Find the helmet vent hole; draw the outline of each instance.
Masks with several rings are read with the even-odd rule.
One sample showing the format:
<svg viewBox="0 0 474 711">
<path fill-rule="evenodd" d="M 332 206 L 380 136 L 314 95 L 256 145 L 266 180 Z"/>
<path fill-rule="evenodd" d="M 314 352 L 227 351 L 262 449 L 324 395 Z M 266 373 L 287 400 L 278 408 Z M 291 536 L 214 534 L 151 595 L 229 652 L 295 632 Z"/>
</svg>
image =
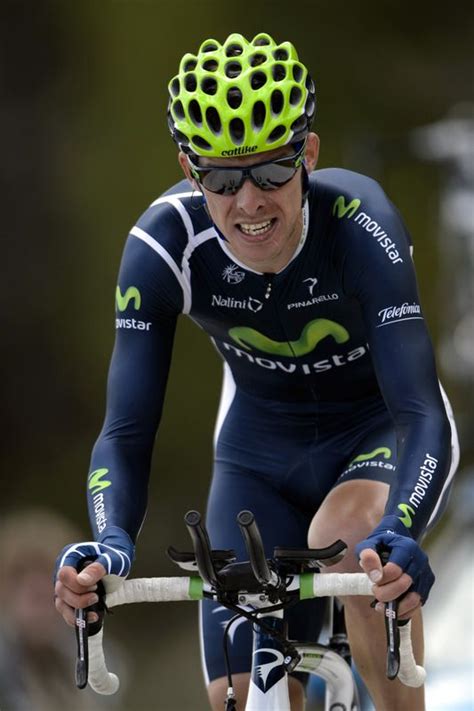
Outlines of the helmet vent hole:
<svg viewBox="0 0 474 711">
<path fill-rule="evenodd" d="M 271 98 L 271 102 L 272 114 L 276 115 L 280 114 L 283 108 L 284 104 L 284 99 L 283 95 L 281 91 L 277 89 L 272 92 Z"/>
<path fill-rule="evenodd" d="M 273 143 L 283 137 L 286 132 L 286 128 L 282 125 L 279 125 L 273 129 L 269 136 L 268 135 L 267 143 Z"/>
<path fill-rule="evenodd" d="M 174 97 L 178 96 L 178 95 L 180 91 L 180 83 L 178 77 L 175 77 L 171 83 L 170 88 L 170 92 L 173 96 Z"/>
<path fill-rule="evenodd" d="M 243 98 L 241 91 L 237 87 L 233 87 L 228 90 L 227 95 L 227 102 L 231 109 L 235 109 L 239 108 L 242 102 Z"/>
<path fill-rule="evenodd" d="M 308 121 L 306 116 L 302 115 L 292 123 L 291 128 L 292 131 L 296 134 L 297 134 L 306 129 Z"/>
<path fill-rule="evenodd" d="M 265 104 L 261 101 L 257 101 L 254 105 L 252 113 L 253 125 L 255 129 L 261 129 L 265 121 L 266 115 L 266 111 Z"/>
<path fill-rule="evenodd" d="M 187 74 L 184 78 L 184 83 L 186 90 L 190 92 L 194 92 L 196 90 L 197 84 L 196 75 L 193 73 L 189 73 L 191 74 Z"/>
<path fill-rule="evenodd" d="M 240 75 L 242 71 L 242 67 L 240 63 L 236 61 L 228 62 L 225 67 L 225 73 L 228 78 L 234 78 Z"/>
<path fill-rule="evenodd" d="M 308 75 L 306 79 L 306 87 L 308 91 L 310 94 L 314 94 L 315 92 L 315 85 L 313 81 L 309 75 Z"/>
<path fill-rule="evenodd" d="M 291 90 L 289 100 L 290 104 L 294 106 L 298 104 L 301 100 L 302 96 L 302 92 L 300 88 L 296 86 L 294 86 Z"/>
<path fill-rule="evenodd" d="M 244 139 L 245 132 L 245 128 L 244 124 L 242 120 L 238 118 L 235 118 L 230 121 L 229 125 L 229 129 L 231 137 L 234 143 L 238 145 L 242 144 Z"/>
<path fill-rule="evenodd" d="M 286 78 L 286 70 L 285 66 L 280 64 L 275 64 L 272 69 L 272 73 L 274 81 L 280 81 Z"/>
<path fill-rule="evenodd" d="M 229 57 L 234 57 L 242 55 L 243 51 L 243 47 L 239 44 L 235 43 L 231 43 L 226 49 L 226 56 Z"/>
<path fill-rule="evenodd" d="M 203 150 L 211 150 L 211 146 L 204 138 L 200 137 L 202 136 L 194 135 L 191 140 L 193 144 L 194 144 L 199 148 Z"/>
<path fill-rule="evenodd" d="M 197 63 L 196 59 L 189 59 L 184 65 L 183 70 L 184 72 L 193 71 L 196 67 Z"/>
<path fill-rule="evenodd" d="M 286 61 L 289 57 L 288 52 L 286 49 L 280 48 L 276 48 L 278 49 L 274 50 L 273 55 L 276 60 Z"/>
<path fill-rule="evenodd" d="M 206 119 L 209 127 L 214 134 L 221 134 L 222 126 L 219 114 L 215 107 L 208 107 L 206 111 Z"/>
<path fill-rule="evenodd" d="M 249 60 L 250 66 L 255 67 L 265 63 L 267 59 L 266 55 L 262 53 L 257 53 L 253 55 L 252 55 Z"/>
<path fill-rule="evenodd" d="M 201 83 L 201 88 L 204 93 L 208 95 L 215 95 L 217 91 L 217 80 L 212 77 L 205 77 Z"/>
<path fill-rule="evenodd" d="M 207 53 L 212 52 L 218 50 L 218 45 L 215 43 L 211 42 L 204 45 L 201 50 L 203 53 Z"/>
<path fill-rule="evenodd" d="M 252 44 L 255 46 L 267 46 L 271 43 L 270 42 L 269 38 L 266 36 L 258 36 L 253 40 Z"/>
<path fill-rule="evenodd" d="M 302 79 L 303 75 L 303 69 L 300 65 L 296 64 L 292 68 L 294 80 L 299 83 Z"/>
<path fill-rule="evenodd" d="M 202 114 L 201 109 L 197 101 L 194 99 L 189 103 L 188 110 L 189 116 L 194 124 L 198 126 L 202 126 Z"/>
<path fill-rule="evenodd" d="M 179 130 L 175 129 L 174 134 L 175 139 L 179 142 L 179 144 L 185 145 L 189 145 L 189 138 Z"/>
<path fill-rule="evenodd" d="M 315 109 L 315 102 L 313 96 L 310 95 L 306 101 L 305 110 L 307 117 L 311 119 L 314 113 Z"/>
<path fill-rule="evenodd" d="M 217 59 L 207 59 L 203 64 L 203 69 L 210 72 L 214 72 L 216 71 L 218 67 L 218 63 Z"/>
<path fill-rule="evenodd" d="M 264 86 L 267 81 L 267 75 L 262 71 L 255 71 L 251 77 L 251 86 L 253 90 L 257 90 Z"/>
<path fill-rule="evenodd" d="M 185 116 L 183 105 L 181 101 L 180 100 L 176 100 L 172 105 L 172 112 L 176 120 L 182 120 L 186 117 Z"/>
</svg>

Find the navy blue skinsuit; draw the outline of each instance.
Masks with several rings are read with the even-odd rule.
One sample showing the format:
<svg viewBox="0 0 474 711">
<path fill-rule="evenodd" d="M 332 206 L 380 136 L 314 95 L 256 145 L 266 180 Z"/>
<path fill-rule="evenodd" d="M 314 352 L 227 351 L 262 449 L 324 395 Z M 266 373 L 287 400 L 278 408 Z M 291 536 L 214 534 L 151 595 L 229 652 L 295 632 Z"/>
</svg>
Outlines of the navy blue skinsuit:
<svg viewBox="0 0 474 711">
<path fill-rule="evenodd" d="M 132 229 L 125 248 L 117 290 L 117 336 L 109 376 L 106 420 L 93 452 L 88 491 L 90 516 L 96 535 L 111 525 L 123 527 L 135 541 L 145 513 L 151 452 L 162 409 L 177 316 L 185 312 L 208 333 L 225 361 L 225 380 L 216 433 L 215 469 L 210 493 L 207 521 L 214 547 L 235 549 L 243 556 L 242 543 L 234 519 L 240 509 L 254 510 L 269 554 L 275 544 L 304 547 L 310 520 L 332 486 L 348 479 L 372 478 L 391 484 L 386 514 L 395 515 L 405 533 L 419 539 L 431 518 L 439 514 L 448 489 L 452 433 L 438 383 L 432 348 L 419 302 L 409 237 L 397 211 L 375 181 L 342 169 L 324 169 L 311 174 L 302 237 L 294 257 L 282 271 L 272 275 L 255 272 L 237 261 L 213 226 L 200 193 L 194 193 L 184 180 L 151 205 Z M 205 667 L 211 679 L 225 674 L 221 661 L 221 631 L 228 614 L 208 604 L 203 609 Z M 234 673 L 250 669 L 249 626 L 238 626 L 232 643 Z M 316 636 L 321 616 L 301 609 L 294 615 L 292 636 Z M 111 482 L 100 488 L 97 481 Z"/>
</svg>

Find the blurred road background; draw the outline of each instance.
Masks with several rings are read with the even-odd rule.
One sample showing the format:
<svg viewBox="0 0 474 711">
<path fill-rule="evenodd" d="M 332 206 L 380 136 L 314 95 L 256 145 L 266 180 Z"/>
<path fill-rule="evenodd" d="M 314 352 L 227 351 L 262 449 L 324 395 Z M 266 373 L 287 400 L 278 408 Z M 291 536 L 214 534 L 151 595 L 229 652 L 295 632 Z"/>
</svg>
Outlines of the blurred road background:
<svg viewBox="0 0 474 711">
<path fill-rule="evenodd" d="M 323 141 L 319 167 L 342 166 L 378 178 L 403 215 L 413 237 L 423 306 L 435 343 L 440 374 L 456 413 L 462 449 L 461 465 L 449 511 L 428 542 L 439 582 L 427 607 L 428 709 L 436 711 L 472 710 L 473 632 L 472 626 L 474 494 L 473 396 L 474 352 L 473 287 L 474 108 L 472 51 L 474 30 L 472 3 L 465 0 L 438 9 L 424 0 L 409 4 L 378 0 L 364 0 L 356 4 L 315 0 L 224 3 L 213 0 L 173 3 L 145 0 L 3 1 L 0 6 L 1 90 L 0 131 L 3 141 L 0 174 L 2 202 L 2 378 L 4 404 L 1 491 L 0 571 L 3 582 L 3 659 L 13 658 L 9 644 L 16 646 L 19 660 L 14 672 L 0 674 L 0 709 L 7 711 L 65 708 L 54 658 L 43 633 L 23 641 L 22 630 L 31 626 L 31 597 L 20 598 L 8 584 L 16 576 L 31 591 L 23 554 L 11 557 L 11 529 L 31 531 L 23 544 L 30 549 L 50 531 L 58 551 L 67 541 L 70 528 L 88 537 L 84 484 L 92 445 L 102 424 L 106 374 L 114 336 L 113 304 L 117 270 L 126 233 L 149 203 L 180 176 L 174 148 L 166 127 L 167 84 L 185 51 L 195 51 L 208 36 L 222 41 L 233 30 L 251 37 L 262 30 L 294 43 L 317 83 L 318 103 L 315 129 Z M 181 516 L 190 508 L 204 509 L 211 466 L 213 424 L 219 396 L 221 366 L 215 351 L 198 328 L 183 320 L 178 330 L 165 412 L 155 451 L 148 517 L 140 539 L 134 575 L 174 573 L 163 552 L 167 545 L 188 546 Z M 118 661 L 125 671 L 125 688 L 117 701 L 99 702 L 71 692 L 67 707 L 81 711 L 110 707 L 124 711 L 202 711 L 206 708 L 201 679 L 195 607 L 170 605 L 147 616 L 147 610 L 125 610 L 109 623 Z M 51 546 L 35 555 L 49 572 Z M 32 527 L 7 518 L 25 510 Z M 73 652 L 73 638 L 68 635 L 63 648 Z M 175 687 L 179 688 L 179 702 L 172 701 Z"/>
</svg>

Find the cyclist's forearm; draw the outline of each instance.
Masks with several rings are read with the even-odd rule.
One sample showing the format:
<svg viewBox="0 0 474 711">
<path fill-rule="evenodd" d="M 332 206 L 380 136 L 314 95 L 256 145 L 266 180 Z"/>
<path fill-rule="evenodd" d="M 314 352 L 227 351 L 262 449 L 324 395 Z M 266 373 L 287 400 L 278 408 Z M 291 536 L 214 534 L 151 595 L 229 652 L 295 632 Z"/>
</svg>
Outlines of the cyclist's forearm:
<svg viewBox="0 0 474 711">
<path fill-rule="evenodd" d="M 142 525 L 146 510 L 152 443 L 147 446 L 128 445 L 104 438 L 101 436 L 95 445 L 92 456 L 90 472 L 87 479 L 87 495 L 89 516 L 95 539 L 105 534 L 108 527 L 117 526 L 125 530 L 134 542 Z"/>
<path fill-rule="evenodd" d="M 424 415 L 406 417 L 402 424 L 398 424 L 399 457 L 396 482 L 392 485 L 385 512 L 384 522 L 399 533 L 418 539 L 425 530 L 431 515 L 442 493 L 451 463 L 451 432 L 450 425 L 444 410 L 440 408 Z"/>
</svg>

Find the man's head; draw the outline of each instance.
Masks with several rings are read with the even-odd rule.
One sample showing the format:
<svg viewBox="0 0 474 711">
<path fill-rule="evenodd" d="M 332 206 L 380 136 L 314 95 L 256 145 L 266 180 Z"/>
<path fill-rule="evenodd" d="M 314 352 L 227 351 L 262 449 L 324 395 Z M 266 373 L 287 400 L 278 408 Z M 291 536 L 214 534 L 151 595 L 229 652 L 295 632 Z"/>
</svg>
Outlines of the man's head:
<svg viewBox="0 0 474 711">
<path fill-rule="evenodd" d="M 215 40 L 204 41 L 197 55 L 186 54 L 181 61 L 179 74 L 169 82 L 168 122 L 172 136 L 180 149 L 179 161 L 189 181 L 203 191 L 211 218 L 225 238 L 230 251 L 247 266 L 262 272 L 279 271 L 288 263 L 297 248 L 302 232 L 301 206 L 307 183 L 307 173 L 315 168 L 320 140 L 310 130 L 315 108 L 315 85 L 290 42 L 277 45 L 269 35 L 259 34 L 250 43 L 240 34 L 231 34 L 222 46 Z"/>
<path fill-rule="evenodd" d="M 289 41 L 278 45 L 268 34 L 260 33 L 249 43 L 241 34 L 231 34 L 222 45 L 214 39 L 206 40 L 201 46 L 197 55 L 187 54 L 181 60 L 179 72 L 169 83 L 168 121 L 171 134 L 181 151 L 205 157 L 232 157 L 253 155 L 275 149 L 288 144 L 304 140 L 310 129 L 315 109 L 315 86 L 306 68 L 299 60 L 295 49 Z"/>
</svg>

